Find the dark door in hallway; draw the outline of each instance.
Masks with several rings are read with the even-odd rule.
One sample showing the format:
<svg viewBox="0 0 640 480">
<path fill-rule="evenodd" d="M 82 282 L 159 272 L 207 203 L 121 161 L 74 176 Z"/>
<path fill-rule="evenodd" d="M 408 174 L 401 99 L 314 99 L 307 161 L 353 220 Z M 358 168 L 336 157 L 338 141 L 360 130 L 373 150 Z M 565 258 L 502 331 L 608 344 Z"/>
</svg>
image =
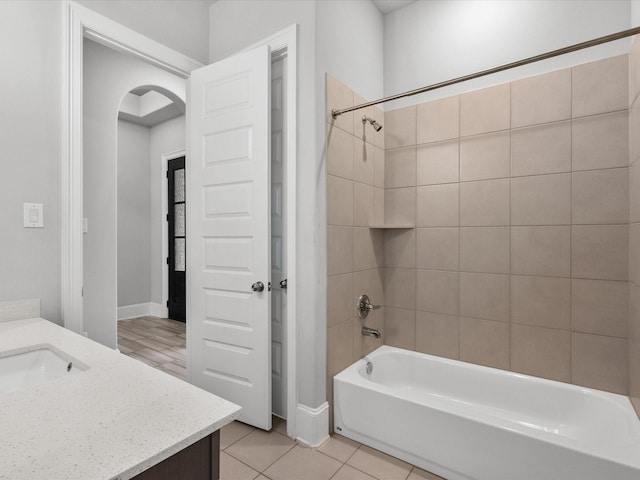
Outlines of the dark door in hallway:
<svg viewBox="0 0 640 480">
<path fill-rule="evenodd" d="M 185 157 L 180 157 L 175 159 L 169 160 L 167 176 L 168 180 L 168 256 L 167 260 L 168 266 L 168 299 L 167 304 L 169 318 L 183 322 L 186 320 L 186 234 L 185 215 L 186 211 L 185 194 L 186 190 L 185 179 Z"/>
</svg>

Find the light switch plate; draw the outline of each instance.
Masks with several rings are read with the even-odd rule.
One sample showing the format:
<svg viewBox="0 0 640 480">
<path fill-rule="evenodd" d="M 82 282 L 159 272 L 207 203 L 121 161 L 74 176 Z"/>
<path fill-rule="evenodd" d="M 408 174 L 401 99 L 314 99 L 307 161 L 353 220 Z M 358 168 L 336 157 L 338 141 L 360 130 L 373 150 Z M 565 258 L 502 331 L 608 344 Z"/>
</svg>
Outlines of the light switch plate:
<svg viewBox="0 0 640 480">
<path fill-rule="evenodd" d="M 39 203 L 24 203 L 24 228 L 43 228 L 44 225 L 43 220 L 43 204 Z"/>
</svg>

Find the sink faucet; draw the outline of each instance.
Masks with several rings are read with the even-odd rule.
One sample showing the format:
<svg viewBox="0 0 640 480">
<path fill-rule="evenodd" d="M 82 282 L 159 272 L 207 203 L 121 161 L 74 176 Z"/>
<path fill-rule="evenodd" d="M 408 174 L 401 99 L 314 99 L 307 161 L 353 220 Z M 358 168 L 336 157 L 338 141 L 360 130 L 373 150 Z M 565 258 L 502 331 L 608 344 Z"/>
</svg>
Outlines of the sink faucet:
<svg viewBox="0 0 640 480">
<path fill-rule="evenodd" d="M 380 338 L 381 335 L 379 330 L 364 326 L 363 325 L 361 332 L 362 336 L 371 336 L 376 338 L 376 339 Z"/>
</svg>

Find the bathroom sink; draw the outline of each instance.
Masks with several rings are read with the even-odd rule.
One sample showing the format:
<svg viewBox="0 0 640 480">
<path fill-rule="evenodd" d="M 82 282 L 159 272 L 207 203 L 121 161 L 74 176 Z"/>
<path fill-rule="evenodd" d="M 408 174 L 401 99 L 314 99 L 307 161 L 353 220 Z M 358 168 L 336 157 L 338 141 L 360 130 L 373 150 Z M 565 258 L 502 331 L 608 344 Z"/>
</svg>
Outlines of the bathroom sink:
<svg viewBox="0 0 640 480">
<path fill-rule="evenodd" d="M 6 352 L 0 353 L 0 394 L 22 389 L 31 386 L 47 382 L 61 377 L 75 374 L 84 371 L 88 367 L 77 362 L 51 346 L 39 345 L 28 351 L 22 351 L 18 353 Z"/>
</svg>

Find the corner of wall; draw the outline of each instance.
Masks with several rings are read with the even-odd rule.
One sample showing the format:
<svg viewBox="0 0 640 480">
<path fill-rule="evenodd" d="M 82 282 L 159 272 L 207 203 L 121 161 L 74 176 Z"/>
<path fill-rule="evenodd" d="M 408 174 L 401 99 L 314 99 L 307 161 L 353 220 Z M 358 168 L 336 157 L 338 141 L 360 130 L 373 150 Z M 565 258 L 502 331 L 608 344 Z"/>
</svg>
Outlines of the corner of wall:
<svg viewBox="0 0 640 480">
<path fill-rule="evenodd" d="M 329 402 L 325 402 L 317 408 L 312 408 L 302 404 L 298 404 L 296 411 L 296 441 L 308 447 L 318 447 L 328 438 L 329 412 Z"/>
</svg>

